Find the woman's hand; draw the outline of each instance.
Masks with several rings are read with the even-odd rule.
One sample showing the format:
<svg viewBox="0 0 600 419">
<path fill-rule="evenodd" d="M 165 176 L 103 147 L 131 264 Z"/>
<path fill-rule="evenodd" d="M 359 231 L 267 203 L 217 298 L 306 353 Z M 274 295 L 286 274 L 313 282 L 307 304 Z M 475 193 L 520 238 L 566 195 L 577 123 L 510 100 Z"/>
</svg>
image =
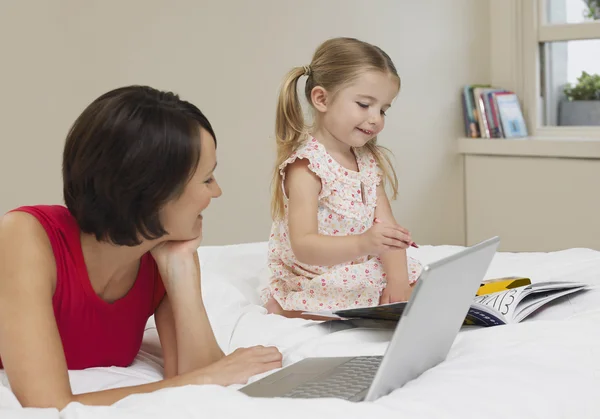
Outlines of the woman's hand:
<svg viewBox="0 0 600 419">
<path fill-rule="evenodd" d="M 189 380 L 190 384 L 214 384 L 225 386 L 236 384 L 246 384 L 251 377 L 277 368 L 281 368 L 282 364 L 282 356 L 278 349 L 274 347 L 255 346 L 248 348 L 239 348 L 229 355 L 212 364 L 207 367 L 189 373 L 181 377 Z"/>
<path fill-rule="evenodd" d="M 152 249 L 151 252 L 152 256 L 160 268 L 161 267 L 166 267 L 170 258 L 174 257 L 178 258 L 192 256 L 196 253 L 199 246 L 202 240 L 202 236 L 201 235 L 193 239 L 182 241 L 166 241 L 162 242 Z"/>
</svg>

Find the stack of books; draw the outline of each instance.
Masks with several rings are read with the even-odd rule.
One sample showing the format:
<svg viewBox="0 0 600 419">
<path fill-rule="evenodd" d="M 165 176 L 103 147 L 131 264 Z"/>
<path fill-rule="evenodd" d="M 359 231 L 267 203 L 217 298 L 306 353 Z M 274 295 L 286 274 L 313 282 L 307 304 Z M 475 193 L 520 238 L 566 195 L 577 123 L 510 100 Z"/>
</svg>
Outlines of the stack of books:
<svg viewBox="0 0 600 419">
<path fill-rule="evenodd" d="M 506 90 L 492 87 L 488 85 L 468 85 L 463 88 L 462 95 L 462 103 L 466 138 L 520 138 L 527 137 L 528 133 L 517 95 L 513 92 Z"/>
</svg>

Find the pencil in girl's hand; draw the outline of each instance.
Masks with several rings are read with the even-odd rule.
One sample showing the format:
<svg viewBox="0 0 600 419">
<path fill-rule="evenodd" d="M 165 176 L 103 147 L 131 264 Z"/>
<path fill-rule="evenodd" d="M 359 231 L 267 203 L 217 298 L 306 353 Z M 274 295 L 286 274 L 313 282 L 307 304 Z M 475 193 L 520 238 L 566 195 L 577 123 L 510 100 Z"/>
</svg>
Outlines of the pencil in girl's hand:
<svg viewBox="0 0 600 419">
<path fill-rule="evenodd" d="M 418 248 L 420 247 L 413 241 L 409 242 L 411 243 L 408 243 L 411 247 Z M 382 221 L 380 219 L 376 218 L 374 220 L 375 223 L 381 223 Z"/>
</svg>

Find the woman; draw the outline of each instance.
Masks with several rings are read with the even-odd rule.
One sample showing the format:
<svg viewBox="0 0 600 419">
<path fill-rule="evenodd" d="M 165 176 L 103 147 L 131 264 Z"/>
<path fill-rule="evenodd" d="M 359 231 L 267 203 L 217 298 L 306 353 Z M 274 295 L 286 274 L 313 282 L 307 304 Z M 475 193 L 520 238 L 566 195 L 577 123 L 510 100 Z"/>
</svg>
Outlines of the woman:
<svg viewBox="0 0 600 419">
<path fill-rule="evenodd" d="M 201 298 L 200 265 L 196 251 L 202 239 L 202 211 L 222 193 L 213 175 L 216 165 L 216 138 L 210 123 L 198 108 L 173 94 L 141 86 L 131 86 L 110 91 L 92 102 L 77 119 L 67 137 L 63 158 L 64 199 L 67 206 L 43 206 L 21 207 L 0 218 L 0 360 L 16 396 L 23 406 L 64 408 L 71 401 L 100 405 L 111 404 L 131 394 L 149 392 L 166 387 L 209 383 L 223 385 L 247 382 L 249 377 L 281 366 L 281 355 L 276 348 L 257 347 L 240 349 L 226 357 L 217 344 Z M 140 348 L 146 321 L 154 313 L 164 358 L 164 380 L 150 384 L 74 395 L 69 384 L 67 369 L 130 365 Z"/>
</svg>

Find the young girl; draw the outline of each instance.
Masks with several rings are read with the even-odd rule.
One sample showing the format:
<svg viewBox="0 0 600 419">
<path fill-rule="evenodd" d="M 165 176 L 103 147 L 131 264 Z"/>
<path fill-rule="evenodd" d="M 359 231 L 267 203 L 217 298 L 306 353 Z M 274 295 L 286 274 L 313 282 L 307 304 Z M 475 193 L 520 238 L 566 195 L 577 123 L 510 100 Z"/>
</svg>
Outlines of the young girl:
<svg viewBox="0 0 600 419">
<path fill-rule="evenodd" d="M 375 141 L 384 126 L 385 113 L 400 90 L 400 79 L 390 57 L 378 47 L 355 39 L 338 38 L 325 41 L 317 50 L 310 65 L 292 69 L 285 79 L 279 97 L 276 119 L 277 163 L 274 174 L 272 205 L 273 224 L 270 238 L 269 265 L 272 276 L 269 284 L 261 294 L 268 312 L 293 317 L 301 316 L 302 311 L 316 311 L 375 305 L 408 300 L 412 285 L 420 275 L 421 265 L 406 256 L 406 248 L 413 244 L 409 232 L 396 223 L 382 182 L 384 177 L 390 181 L 394 198 L 397 194 L 397 178 L 389 159 Z M 314 113 L 314 123 L 308 135 L 297 91 L 297 81 L 306 75 L 305 95 Z"/>
</svg>

